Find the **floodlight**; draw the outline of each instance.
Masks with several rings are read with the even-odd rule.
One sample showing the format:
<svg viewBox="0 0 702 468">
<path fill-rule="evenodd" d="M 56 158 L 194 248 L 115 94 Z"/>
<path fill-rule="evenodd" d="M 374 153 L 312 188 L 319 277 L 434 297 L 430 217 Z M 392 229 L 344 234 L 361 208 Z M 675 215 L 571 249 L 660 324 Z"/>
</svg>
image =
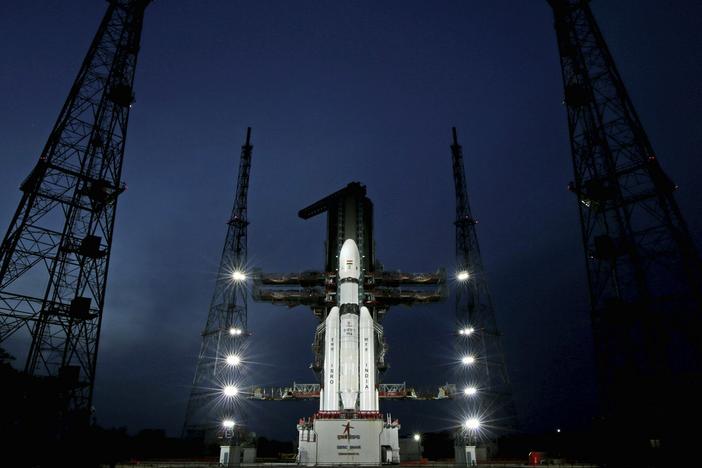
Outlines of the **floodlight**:
<svg viewBox="0 0 702 468">
<path fill-rule="evenodd" d="M 468 355 L 463 357 L 462 356 L 461 362 L 465 365 L 470 365 L 474 363 L 476 358 L 470 355 Z"/>
<path fill-rule="evenodd" d="M 245 272 L 239 270 L 235 270 L 234 272 L 233 270 L 231 277 L 233 281 L 237 282 L 241 282 L 246 280 L 247 278 Z"/>
<path fill-rule="evenodd" d="M 231 366 L 238 366 L 241 362 L 241 360 L 239 356 L 235 355 L 230 355 L 226 357 L 226 363 Z"/>
<path fill-rule="evenodd" d="M 464 423 L 464 427 L 469 430 L 477 430 L 480 426 L 481 424 L 478 418 L 474 417 L 467 419 Z"/>
</svg>

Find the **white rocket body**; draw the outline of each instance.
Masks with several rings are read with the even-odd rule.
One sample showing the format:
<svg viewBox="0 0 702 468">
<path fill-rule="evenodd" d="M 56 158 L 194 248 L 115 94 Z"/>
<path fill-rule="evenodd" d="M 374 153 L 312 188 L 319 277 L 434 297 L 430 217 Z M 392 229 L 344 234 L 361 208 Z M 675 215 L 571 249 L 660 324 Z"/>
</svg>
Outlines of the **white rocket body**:
<svg viewBox="0 0 702 468">
<path fill-rule="evenodd" d="M 358 326 L 358 315 L 351 313 L 341 315 L 341 343 L 340 366 L 340 375 L 339 390 L 343 407 L 345 409 L 355 409 L 359 391 Z"/>
<path fill-rule="evenodd" d="M 360 411 L 378 411 L 378 394 L 375 384 L 375 355 L 374 322 L 369 310 L 363 305 L 360 310 L 360 329 L 359 338 L 360 360 Z"/>
<path fill-rule="evenodd" d="M 339 411 L 339 405 L 339 338 L 340 334 L 339 307 L 333 307 L 329 313 L 326 320 L 325 325 L 326 330 L 325 335 L 324 372 L 324 384 L 323 388 L 320 392 L 320 409 L 328 411 Z"/>
<path fill-rule="evenodd" d="M 374 321 L 368 309 L 359 303 L 358 286 L 361 275 L 361 261 L 357 244 L 351 239 L 347 239 L 342 246 L 339 256 L 339 267 L 337 293 L 339 300 L 339 307 L 333 307 L 329 313 L 325 322 L 324 387 L 320 394 L 320 411 L 356 410 L 360 395 L 359 411 L 378 411 L 378 395 L 375 385 Z"/>
</svg>

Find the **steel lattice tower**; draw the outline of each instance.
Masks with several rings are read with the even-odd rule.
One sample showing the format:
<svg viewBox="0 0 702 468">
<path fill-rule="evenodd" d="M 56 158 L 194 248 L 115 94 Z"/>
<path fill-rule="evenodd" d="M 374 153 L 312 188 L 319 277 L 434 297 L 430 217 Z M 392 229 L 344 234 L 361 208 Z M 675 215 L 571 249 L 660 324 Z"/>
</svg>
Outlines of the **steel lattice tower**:
<svg viewBox="0 0 702 468">
<path fill-rule="evenodd" d="M 223 387 L 227 385 L 240 385 L 241 367 L 238 362 L 234 366 L 226 361 L 227 356 L 241 356 L 245 339 L 248 335 L 247 322 L 247 285 L 246 281 L 247 253 L 247 199 L 253 146 L 250 144 L 251 128 L 247 128 L 246 143 L 241 148 L 241 152 L 235 200 L 228 228 L 206 324 L 202 334 L 202 341 L 184 424 L 183 437 L 201 439 L 210 438 L 219 427 L 223 417 L 233 417 L 237 409 L 234 400 L 230 398 L 221 400 Z"/>
<path fill-rule="evenodd" d="M 117 200 L 125 188 L 121 176 L 129 112 L 134 99 L 133 84 L 144 13 L 149 0 L 112 0 L 109 5 L 64 105 L 35 167 L 21 185 L 22 198 L 0 247 L 0 343 L 20 331 L 32 336 L 24 370 L 30 374 L 58 377 L 68 409 L 86 415 L 91 407 L 100 329 L 102 319 Z"/>
<path fill-rule="evenodd" d="M 501 335 L 498 329 L 485 271 L 483 267 L 475 226 L 477 222 L 473 217 L 469 203 L 461 145 L 458 143 L 456 129 L 452 128 L 453 142 L 451 146 L 452 162 L 456 196 L 456 257 L 457 275 L 455 284 L 456 304 L 457 347 L 461 361 L 468 358 L 468 362 L 462 362 L 464 382 L 459 390 L 465 399 L 462 405 L 466 416 L 479 418 L 487 427 L 487 433 L 497 437 L 517 428 L 516 414 L 501 342 Z"/>
<path fill-rule="evenodd" d="M 673 196 L 676 187 L 662 169 L 627 92 L 587 1 L 581 0 L 548 0 L 554 13 L 564 88 L 575 180 L 569 188 L 577 195 L 589 286 L 594 340 L 605 414 L 608 418 L 645 432 L 649 438 L 673 428 L 670 422 L 699 409 L 699 396 L 701 377 L 700 329 L 702 282 L 702 266 L 687 227 Z M 652 395 L 660 404 L 651 404 Z"/>
</svg>

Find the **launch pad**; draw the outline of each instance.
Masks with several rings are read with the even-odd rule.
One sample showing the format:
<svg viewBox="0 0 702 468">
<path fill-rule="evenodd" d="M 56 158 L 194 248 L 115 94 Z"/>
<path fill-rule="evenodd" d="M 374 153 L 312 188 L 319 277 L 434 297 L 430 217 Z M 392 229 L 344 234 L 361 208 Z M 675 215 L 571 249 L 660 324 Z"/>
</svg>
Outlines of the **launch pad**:
<svg viewBox="0 0 702 468">
<path fill-rule="evenodd" d="M 383 415 L 379 406 L 379 377 L 386 368 L 385 356 L 387 347 L 383 334 L 382 319 L 391 305 L 439 301 L 445 297 L 443 285 L 445 278 L 443 273 L 411 275 L 395 272 L 388 274 L 376 267 L 373 236 L 373 203 L 367 198 L 365 187 L 358 183 L 352 183 L 343 189 L 330 195 L 300 211 L 299 216 L 304 220 L 327 211 L 327 234 L 325 271 L 300 274 L 257 274 L 254 284 L 254 296 L 256 300 L 294 306 L 307 304 L 320 319 L 313 346 L 315 357 L 311 367 L 320 378 L 319 411 L 312 416 L 298 420 L 298 463 L 308 466 L 347 464 L 374 466 L 400 462 L 399 435 L 400 423 L 389 415 Z M 299 285 L 301 289 L 280 289 L 290 285 Z M 420 289 L 400 288 L 411 284 Z"/>
<path fill-rule="evenodd" d="M 311 466 L 325 464 L 351 463 L 365 465 L 377 465 L 382 462 L 399 464 L 399 423 L 388 416 L 386 421 L 379 411 L 379 396 L 376 384 L 375 355 L 375 322 L 368 309 L 359 298 L 359 280 L 362 274 L 360 253 L 354 239 L 346 238 L 338 255 L 338 306 L 332 307 L 324 321 L 324 349 L 323 386 L 320 391 L 320 410 L 311 420 L 298 423 L 299 441 L 298 462 Z"/>
</svg>

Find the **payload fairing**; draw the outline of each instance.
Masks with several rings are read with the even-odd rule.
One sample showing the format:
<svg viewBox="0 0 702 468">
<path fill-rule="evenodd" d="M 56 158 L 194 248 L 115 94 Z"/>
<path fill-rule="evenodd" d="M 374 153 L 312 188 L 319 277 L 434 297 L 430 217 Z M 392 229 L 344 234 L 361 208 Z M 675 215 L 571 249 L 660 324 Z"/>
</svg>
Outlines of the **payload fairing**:
<svg viewBox="0 0 702 468">
<path fill-rule="evenodd" d="M 320 411 L 379 411 L 378 394 L 375 383 L 375 350 L 374 321 L 368 309 L 359 298 L 359 282 L 362 278 L 361 260 L 359 250 L 354 239 L 346 239 L 339 254 L 337 293 L 338 305 L 332 308 L 328 314 L 325 323 L 324 384 L 320 394 Z"/>
</svg>

